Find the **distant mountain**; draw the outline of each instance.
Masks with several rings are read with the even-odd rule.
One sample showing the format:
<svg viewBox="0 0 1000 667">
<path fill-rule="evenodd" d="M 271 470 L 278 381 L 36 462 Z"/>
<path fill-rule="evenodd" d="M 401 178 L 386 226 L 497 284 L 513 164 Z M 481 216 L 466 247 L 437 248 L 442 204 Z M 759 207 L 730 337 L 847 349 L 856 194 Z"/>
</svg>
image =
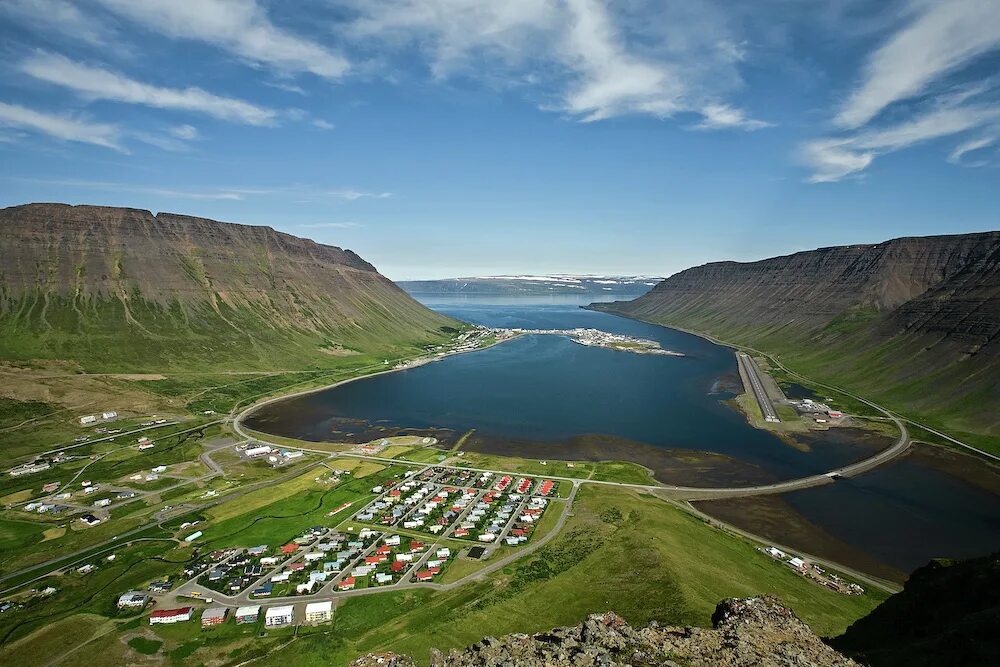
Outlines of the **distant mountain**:
<svg viewBox="0 0 1000 667">
<path fill-rule="evenodd" d="M 830 381 L 877 398 L 895 408 L 956 431 L 983 434 L 1000 434 L 1000 231 L 974 234 L 897 239 L 877 244 L 825 248 L 751 263 L 719 262 L 692 268 L 671 276 L 646 295 L 633 301 L 593 305 L 598 309 L 705 333 L 721 339 L 778 354 L 786 365 L 816 379 Z"/>
<path fill-rule="evenodd" d="M 269 227 L 234 224 L 181 215 L 124 208 L 54 204 L 31 204 L 0 209 L 0 357 L 8 360 L 65 359 L 81 361 L 88 369 L 211 367 L 239 362 L 242 367 L 299 367 L 346 354 L 381 354 L 440 341 L 446 329 L 459 324 L 420 305 L 353 252 L 284 234 Z"/>
<path fill-rule="evenodd" d="M 547 275 L 513 275 L 459 278 L 419 281 L 399 281 L 399 285 L 410 294 L 421 295 L 448 295 L 457 294 L 505 296 L 528 296 L 556 294 L 618 296 L 633 298 L 647 292 L 662 279 L 658 277 L 644 276 L 585 276 L 561 274 Z"/>
<path fill-rule="evenodd" d="M 836 649 L 872 667 L 907 667 L 996 664 L 1000 649 L 1000 553 L 987 557 L 961 562 L 935 561 L 915 571 L 908 580 L 903 591 L 889 598 L 867 616 L 854 623 L 843 635 L 830 642 Z"/>
</svg>

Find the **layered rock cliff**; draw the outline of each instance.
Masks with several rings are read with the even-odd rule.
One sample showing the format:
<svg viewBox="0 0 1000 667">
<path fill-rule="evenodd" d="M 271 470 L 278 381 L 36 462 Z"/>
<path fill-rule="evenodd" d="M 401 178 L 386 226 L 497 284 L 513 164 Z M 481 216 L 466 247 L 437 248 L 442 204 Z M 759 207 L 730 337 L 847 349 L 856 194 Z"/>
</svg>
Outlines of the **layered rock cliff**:
<svg viewBox="0 0 1000 667">
<path fill-rule="evenodd" d="M 456 324 L 420 305 L 353 252 L 276 231 L 269 227 L 223 223 L 195 217 L 125 208 L 32 203 L 0 210 L 0 356 L 10 359 L 54 358 L 78 359 L 96 367 L 128 368 L 164 364 L 170 366 L 238 359 L 251 366 L 323 359 L 323 355 L 391 350 L 395 345 L 417 345 L 440 338 L 441 328 Z"/>
<path fill-rule="evenodd" d="M 582 625 L 531 635 L 513 635 L 497 639 L 489 637 L 470 647 L 445 654 L 434 652 L 431 657 L 431 667 L 673 667 L 681 665 L 698 666 L 747 667 L 755 666 L 848 667 L 857 665 L 827 646 L 788 609 L 769 598 L 728 599 L 720 603 L 713 617 L 714 628 L 664 627 L 654 624 L 642 629 L 635 629 L 613 613 L 591 615 Z M 408 667 L 414 664 L 409 658 L 391 654 L 365 656 L 353 663 L 353 667 Z"/>
<path fill-rule="evenodd" d="M 778 354 L 789 366 L 806 374 L 878 397 L 890 406 L 957 431 L 995 435 L 1000 426 L 1000 231 L 975 234 L 897 239 L 877 244 L 825 248 L 751 263 L 717 262 L 685 270 L 663 281 L 648 294 L 629 302 L 594 304 L 594 308 L 705 333 L 724 340 Z"/>
</svg>

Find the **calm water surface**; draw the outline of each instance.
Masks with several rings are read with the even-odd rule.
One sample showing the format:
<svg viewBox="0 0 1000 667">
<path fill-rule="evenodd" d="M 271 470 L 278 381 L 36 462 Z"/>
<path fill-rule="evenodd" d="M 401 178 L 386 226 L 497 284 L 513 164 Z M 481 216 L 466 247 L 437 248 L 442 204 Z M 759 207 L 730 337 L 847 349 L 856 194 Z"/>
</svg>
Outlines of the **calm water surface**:
<svg viewBox="0 0 1000 667">
<path fill-rule="evenodd" d="M 560 445 L 570 438 L 586 434 L 606 434 L 662 448 L 707 451 L 733 458 L 772 479 L 791 478 L 828 470 L 871 455 L 872 447 L 844 437 L 815 436 L 804 452 L 748 425 L 743 417 L 721 401 L 730 395 L 713 392 L 720 379 L 738 377 L 733 351 L 681 332 L 579 308 L 580 303 L 566 298 L 538 301 L 446 297 L 442 300 L 424 299 L 430 307 L 462 320 L 495 327 L 556 328 L 589 327 L 656 340 L 665 348 L 684 353 L 685 357 L 650 356 L 583 346 L 558 336 L 528 336 L 479 352 L 455 356 L 422 367 L 353 382 L 343 386 L 274 404 L 254 416 L 249 425 L 268 432 L 312 440 L 328 439 L 345 419 L 398 427 L 450 429 L 460 433 L 475 428 L 478 436 L 536 441 L 540 458 L 559 458 Z M 970 556 L 1000 548 L 1000 498 L 935 469 L 905 460 L 854 480 L 786 495 L 789 505 L 829 534 L 905 572 L 935 556 Z"/>
</svg>

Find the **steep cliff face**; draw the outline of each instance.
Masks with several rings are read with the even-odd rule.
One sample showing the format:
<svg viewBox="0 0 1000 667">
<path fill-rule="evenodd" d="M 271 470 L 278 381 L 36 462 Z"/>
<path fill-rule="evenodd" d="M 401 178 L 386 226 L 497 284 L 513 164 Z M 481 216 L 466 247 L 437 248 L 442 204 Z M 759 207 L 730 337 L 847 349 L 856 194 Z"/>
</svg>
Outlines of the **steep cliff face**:
<svg viewBox="0 0 1000 667">
<path fill-rule="evenodd" d="M 78 359 L 99 366 L 144 366 L 154 362 L 172 365 L 239 359 L 249 364 L 319 358 L 332 352 L 386 350 L 397 344 L 418 344 L 440 337 L 440 328 L 455 324 L 418 304 L 353 252 L 288 235 L 267 227 L 223 223 L 194 217 L 124 208 L 33 204 L 0 209 L 0 334 L 2 357 L 17 359 L 44 358 Z"/>
<path fill-rule="evenodd" d="M 1000 623 L 1000 553 L 963 562 L 934 561 L 911 574 L 903 591 L 889 598 L 867 616 L 856 622 L 843 635 L 831 641 L 834 647 L 873 667 L 911 667 L 937 665 L 978 665 L 995 664 L 1000 653 L 1000 634 L 996 631 Z"/>
<path fill-rule="evenodd" d="M 773 352 L 807 374 L 873 394 L 898 409 L 921 415 L 941 425 L 975 433 L 996 433 L 1000 425 L 1000 253 L 1000 231 L 976 234 L 897 239 L 877 244 L 826 248 L 750 263 L 721 262 L 688 269 L 667 279 L 637 300 L 593 307 L 643 319 L 690 329 Z"/>
<path fill-rule="evenodd" d="M 770 598 L 724 599 L 713 617 L 714 628 L 666 627 L 654 625 L 637 630 L 613 613 L 592 615 L 581 625 L 534 635 L 513 635 L 497 639 L 488 637 L 471 647 L 445 655 L 435 651 L 431 658 L 431 667 L 673 667 L 678 665 L 725 667 L 774 667 L 792 665 L 803 667 L 855 667 L 855 663 L 828 647 L 786 608 Z M 396 666 L 409 667 L 415 663 L 403 656 L 383 654 L 366 656 L 353 663 L 352 667 Z"/>
</svg>

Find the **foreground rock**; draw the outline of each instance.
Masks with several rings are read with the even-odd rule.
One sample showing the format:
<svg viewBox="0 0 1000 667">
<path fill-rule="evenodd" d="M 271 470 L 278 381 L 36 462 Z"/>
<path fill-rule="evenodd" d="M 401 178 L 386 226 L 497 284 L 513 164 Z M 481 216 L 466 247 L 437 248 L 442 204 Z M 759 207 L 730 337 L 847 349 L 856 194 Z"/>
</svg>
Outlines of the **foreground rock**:
<svg viewBox="0 0 1000 667">
<path fill-rule="evenodd" d="M 719 604 L 713 617 L 714 628 L 664 627 L 655 624 L 636 630 L 614 613 L 592 615 L 581 625 L 533 635 L 516 634 L 496 639 L 489 636 L 471 647 L 445 655 L 434 650 L 431 660 L 432 667 L 661 667 L 687 665 L 824 667 L 857 665 L 826 645 L 789 610 L 770 598 L 728 599 Z M 398 655 L 367 656 L 355 662 L 353 667 L 409 667 L 412 662 Z"/>
</svg>

